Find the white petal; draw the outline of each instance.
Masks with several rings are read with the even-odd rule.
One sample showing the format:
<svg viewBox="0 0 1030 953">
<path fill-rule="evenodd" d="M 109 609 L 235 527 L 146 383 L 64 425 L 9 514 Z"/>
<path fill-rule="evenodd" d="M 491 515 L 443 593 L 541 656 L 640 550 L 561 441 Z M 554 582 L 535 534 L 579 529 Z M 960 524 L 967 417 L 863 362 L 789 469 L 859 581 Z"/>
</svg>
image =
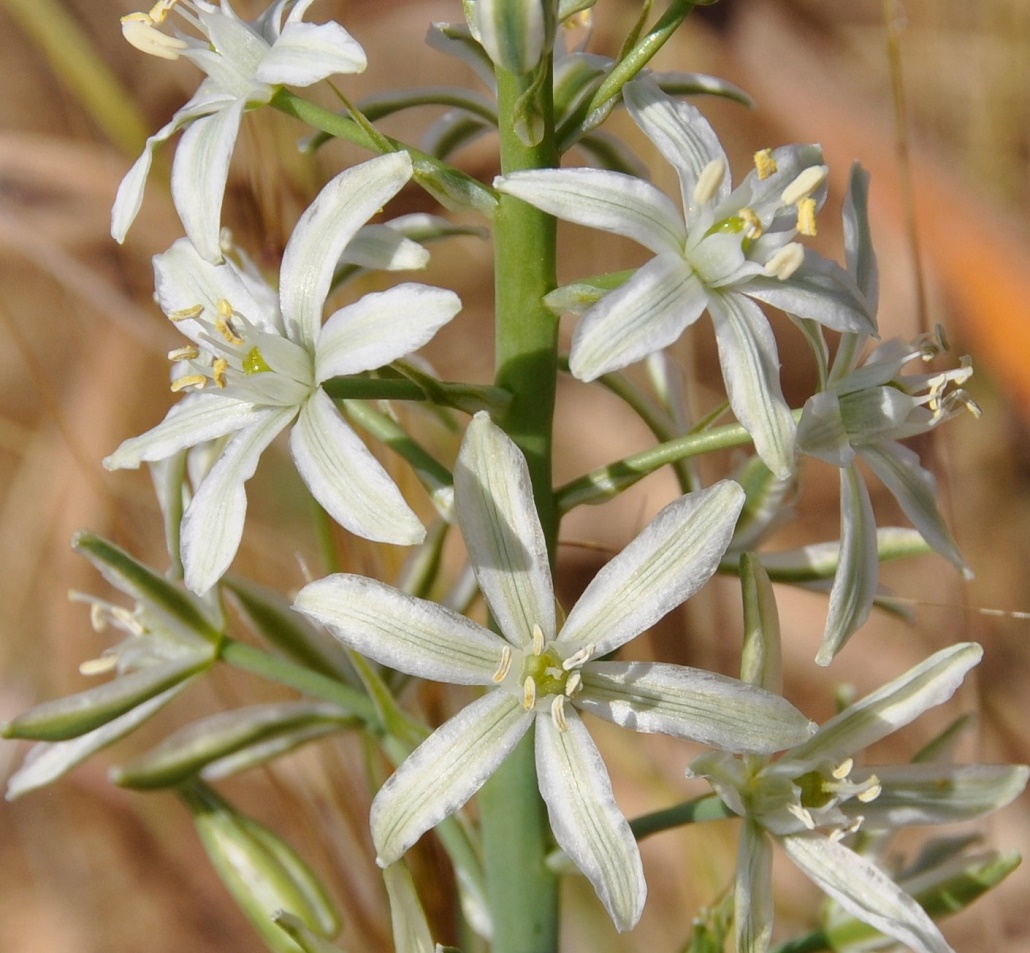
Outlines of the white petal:
<svg viewBox="0 0 1030 953">
<path fill-rule="evenodd" d="M 632 239 L 658 254 L 670 252 L 683 253 L 686 231 L 682 216 L 668 197 L 647 182 L 621 173 L 582 168 L 517 172 L 496 178 L 493 184 L 497 189 L 564 220 L 615 233 Z"/>
<path fill-rule="evenodd" d="M 461 309 L 461 301 L 454 292 L 417 283 L 404 283 L 383 292 L 367 294 L 356 302 L 337 311 L 326 322 L 317 338 L 315 364 L 316 382 L 321 383 L 333 376 L 359 373 L 381 367 L 420 348 Z"/>
<path fill-rule="evenodd" d="M 864 296 L 872 314 L 876 313 L 879 295 L 878 269 L 869 227 L 868 212 L 869 174 L 856 161 L 852 166 L 843 211 L 844 233 L 847 267 Z"/>
<path fill-rule="evenodd" d="M 713 574 L 725 552 L 744 501 L 744 493 L 738 484 L 727 480 L 706 489 L 680 497 L 660 511 L 644 530 L 597 574 L 570 613 L 557 640 L 567 650 L 593 645 L 593 655 L 599 658 L 638 635 L 699 590 Z"/>
<path fill-rule="evenodd" d="M 789 857 L 826 893 L 854 916 L 919 953 L 954 953 L 926 912 L 878 867 L 842 845 L 819 835 L 791 835 L 780 839 Z"/>
<path fill-rule="evenodd" d="M 187 234 L 201 256 L 208 261 L 217 262 L 222 259 L 219 238 L 221 226 L 221 210 L 229 166 L 246 102 L 241 100 L 213 114 L 195 120 L 184 133 L 176 150 L 171 179 L 173 200 Z"/>
<path fill-rule="evenodd" d="M 366 268 L 386 270 L 423 270 L 429 262 L 429 252 L 423 246 L 407 237 L 390 225 L 363 225 L 346 247 L 340 261 Z"/>
<path fill-rule="evenodd" d="M 782 393 L 779 376 L 780 365 L 776 343 L 767 319 L 759 307 L 739 294 L 713 294 L 709 298 L 708 307 L 715 326 L 720 360 L 730 403 L 735 415 L 751 435 L 759 455 L 776 477 L 786 478 L 793 472 L 795 423 Z"/>
<path fill-rule="evenodd" d="M 566 711 L 567 730 L 559 730 L 549 715 L 538 716 L 536 728 L 536 761 L 540 789 L 547 807 L 551 828 L 558 843 L 590 881 L 619 932 L 631 929 L 638 921 L 644 905 L 647 890 L 638 849 L 627 821 L 616 804 L 608 774 L 597 748 L 579 717 L 571 710 Z"/>
<path fill-rule="evenodd" d="M 539 625 L 546 639 L 552 639 L 555 632 L 554 597 L 546 544 L 536 511 L 527 463 L 519 448 L 482 411 L 474 416 L 466 431 L 454 471 L 455 493 L 459 523 L 479 586 L 505 638 L 518 647 L 530 645 L 534 625 Z"/>
<path fill-rule="evenodd" d="M 817 664 L 828 665 L 850 637 L 867 619 L 872 607 L 877 588 L 879 562 L 875 519 L 867 488 L 861 475 L 855 467 L 847 467 L 840 470 L 841 500 L 841 525 L 840 558 L 830 595 L 828 615 L 822 643 L 816 658 Z"/>
<path fill-rule="evenodd" d="M 642 662 L 590 662 L 582 670 L 583 690 L 572 699 L 577 707 L 624 727 L 643 732 L 656 732 L 693 740 L 730 752 L 771 753 L 786 749 L 812 736 L 815 726 L 784 698 L 733 678 L 685 666 Z"/>
<path fill-rule="evenodd" d="M 228 568 L 237 551 L 242 534 L 247 505 L 244 484 L 253 475 L 262 452 L 295 415 L 295 409 L 266 409 L 257 423 L 236 433 L 201 484 L 183 518 L 181 540 L 185 585 L 193 592 L 204 594 L 215 584 Z"/>
<path fill-rule="evenodd" d="M 702 313 L 707 303 L 707 294 L 700 281 L 679 253 L 661 254 L 644 265 L 624 284 L 607 294 L 585 312 L 573 335 L 570 357 L 570 370 L 579 380 L 589 381 L 641 359 L 673 343 Z"/>
<path fill-rule="evenodd" d="M 273 85 L 309 86 L 334 74 L 362 72 L 368 63 L 363 49 L 345 29 L 333 21 L 319 25 L 300 22 L 288 22 L 268 53 L 263 58 L 254 75 L 258 82 Z"/>
<path fill-rule="evenodd" d="M 364 538 L 401 545 L 416 544 L 426 537 L 424 527 L 405 501 L 396 485 L 385 470 L 341 416 L 330 398 L 320 389 L 315 391 L 301 409 L 300 418 L 291 433 L 290 447 L 297 469 L 315 498 L 340 525 Z"/>
<path fill-rule="evenodd" d="M 536 716 L 524 710 L 519 701 L 507 693 L 494 690 L 469 705 L 439 728 L 403 762 L 374 798 L 370 818 L 371 831 L 377 852 L 377 862 L 382 866 L 395 862 L 428 830 L 463 806 L 507 757 L 529 728 Z"/>
<path fill-rule="evenodd" d="M 297 595 L 294 608 L 328 627 L 334 636 L 349 647 L 390 668 L 423 678 L 450 683 L 490 686 L 501 660 L 503 641 L 496 635 L 455 612 L 435 603 L 419 599 L 372 579 L 353 575 L 337 574 L 306 585 Z"/>
<path fill-rule="evenodd" d="M 389 901 L 393 939 L 395 953 L 434 953 L 437 948 L 432 940 L 429 926 L 413 880 L 406 864 L 396 863 L 385 866 L 383 876 Z"/>
<path fill-rule="evenodd" d="M 546 28 L 544 4 L 522 0 L 478 0 L 473 8 L 474 28 L 478 30 L 480 41 L 494 63 L 506 70 L 518 74 L 530 73 L 541 59 L 546 41 Z"/>
<path fill-rule="evenodd" d="M 127 439 L 102 463 L 109 470 L 135 468 L 145 461 L 162 460 L 186 448 L 254 426 L 264 419 L 270 411 L 267 407 L 231 399 L 213 391 L 188 395 L 170 408 L 163 421 L 140 436 Z"/>
<path fill-rule="evenodd" d="M 335 268 L 344 249 L 362 225 L 402 188 L 412 175 L 411 159 L 403 151 L 374 158 L 340 173 L 325 186 L 302 216 L 286 246 L 281 268 L 280 291 L 281 308 L 290 339 L 312 349 L 321 323 L 322 311 Z"/>
<path fill-rule="evenodd" d="M 727 157 L 715 133 L 699 111 L 691 105 L 671 100 L 652 80 L 644 78 L 626 84 L 623 90 L 623 97 L 628 111 L 637 124 L 676 170 L 680 180 L 684 206 L 688 211 L 688 220 L 692 221 L 698 210 L 694 205 L 693 192 L 701 173 L 711 162 L 722 161 L 725 174 L 714 196 L 716 204 L 730 193 L 730 172 Z"/>
<path fill-rule="evenodd" d="M 966 578 L 972 578 L 972 573 L 963 559 L 938 507 L 935 479 L 931 473 L 920 465 L 918 454 L 895 441 L 882 441 L 876 444 L 859 447 L 859 454 L 895 497 L 907 517 L 931 547 L 955 565 Z"/>
<path fill-rule="evenodd" d="M 737 953 L 764 953 L 768 948 L 772 931 L 774 911 L 774 902 L 772 888 L 772 849 L 766 834 L 750 821 L 744 820 L 737 857 L 734 904 L 734 919 Z"/>
<path fill-rule="evenodd" d="M 967 672 L 981 660 L 982 648 L 974 643 L 961 643 L 940 651 L 891 682 L 852 705 L 823 725 L 813 738 L 790 752 L 790 762 L 826 759 L 838 761 L 851 756 L 909 723 L 925 711 L 948 700 L 958 688 Z"/>
</svg>

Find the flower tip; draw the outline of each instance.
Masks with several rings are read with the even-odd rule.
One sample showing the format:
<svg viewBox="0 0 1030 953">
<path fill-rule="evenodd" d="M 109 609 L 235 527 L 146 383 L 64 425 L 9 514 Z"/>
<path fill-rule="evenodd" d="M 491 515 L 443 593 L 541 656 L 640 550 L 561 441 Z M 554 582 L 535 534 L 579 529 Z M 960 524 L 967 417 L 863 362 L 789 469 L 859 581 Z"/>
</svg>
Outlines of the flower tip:
<svg viewBox="0 0 1030 953">
<path fill-rule="evenodd" d="M 154 19 L 150 15 L 143 13 L 131 13 L 121 18 L 121 29 L 124 37 L 133 47 L 147 54 L 171 60 L 177 60 L 182 52 L 189 46 L 184 40 L 164 34 L 156 28 Z"/>
</svg>

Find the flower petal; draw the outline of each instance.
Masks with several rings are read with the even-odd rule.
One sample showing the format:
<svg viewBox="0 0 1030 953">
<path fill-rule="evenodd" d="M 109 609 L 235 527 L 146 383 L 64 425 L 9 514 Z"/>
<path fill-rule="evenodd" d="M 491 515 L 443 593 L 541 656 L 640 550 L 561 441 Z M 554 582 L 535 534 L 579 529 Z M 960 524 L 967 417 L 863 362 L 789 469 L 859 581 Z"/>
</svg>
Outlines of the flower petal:
<svg viewBox="0 0 1030 953">
<path fill-rule="evenodd" d="M 518 74 L 526 74 L 533 70 L 540 61 L 547 39 L 547 18 L 544 4 L 522 0 L 478 0 L 472 8 L 474 27 L 478 29 L 480 42 L 494 63 L 506 70 Z"/>
<path fill-rule="evenodd" d="M 556 641 L 568 650 L 591 646 L 594 658 L 609 653 L 642 632 L 698 591 L 714 573 L 727 547 L 744 500 L 743 490 L 735 482 L 724 480 L 707 489 L 688 494 L 667 505 L 629 545 L 596 575 L 569 615 Z"/>
<path fill-rule="evenodd" d="M 534 714 L 525 710 L 516 698 L 502 691 L 491 691 L 466 707 L 439 728 L 405 760 L 377 794 L 371 808 L 370 825 L 380 867 L 395 862 L 428 830 L 463 806 L 508 756 L 536 718 Z"/>
<path fill-rule="evenodd" d="M 387 270 L 421 270 L 427 266 L 430 258 L 429 252 L 423 246 L 407 237 L 398 229 L 386 224 L 378 225 L 365 225 L 358 231 L 343 251 L 341 261 L 365 268 Z"/>
<path fill-rule="evenodd" d="M 336 574 L 308 584 L 299 591 L 293 608 L 329 628 L 333 635 L 347 646 L 386 666 L 422 678 L 449 683 L 490 686 L 501 660 L 503 643 L 499 637 L 457 613 L 435 603 L 419 599 L 372 579 L 349 574 Z"/>
<path fill-rule="evenodd" d="M 381 367 L 420 348 L 461 309 L 461 301 L 454 292 L 417 283 L 405 283 L 379 293 L 371 293 L 334 313 L 325 324 L 318 336 L 315 352 L 316 382 L 321 383 L 333 376 L 357 373 Z"/>
<path fill-rule="evenodd" d="M 638 849 L 628 823 L 616 804 L 609 777 L 598 750 L 578 715 L 569 709 L 566 715 L 566 729 L 561 731 L 549 715 L 541 715 L 536 722 L 536 765 L 541 793 L 547 806 L 551 828 L 558 843 L 590 881 L 619 932 L 631 929 L 638 921 L 644 905 L 647 889 Z"/>
<path fill-rule="evenodd" d="M 757 452 L 776 477 L 785 478 L 793 472 L 795 423 L 782 393 L 779 377 L 779 360 L 776 342 L 767 319 L 758 306 L 740 294 L 730 293 L 709 295 L 708 307 L 716 330 L 719 355 L 730 404 L 736 417 L 751 435 Z"/>
<path fill-rule="evenodd" d="M 868 860 L 840 844 L 820 835 L 805 834 L 784 836 L 780 840 L 788 855 L 816 885 L 856 917 L 911 948 L 916 953 L 954 953 L 926 912 L 883 871 Z"/>
<path fill-rule="evenodd" d="M 958 688 L 968 671 L 980 661 L 983 649 L 975 643 L 961 643 L 940 651 L 891 682 L 852 705 L 824 724 L 810 740 L 792 750 L 789 756 L 790 763 L 827 759 L 837 761 L 851 756 L 909 723 L 925 711 L 948 700 Z"/>
<path fill-rule="evenodd" d="M 774 903 L 772 887 L 772 848 L 767 836 L 760 827 L 746 819 L 743 825 L 738 849 L 734 901 L 734 914 L 736 949 L 740 953 L 765 953 L 770 943 L 774 914 Z"/>
<path fill-rule="evenodd" d="M 955 565 L 967 579 L 972 578 L 972 572 L 963 559 L 938 507 L 935 479 L 931 473 L 920 465 L 918 454 L 895 441 L 882 441 L 874 445 L 865 445 L 859 448 L 858 453 L 895 497 L 907 517 L 931 547 Z"/>
<path fill-rule="evenodd" d="M 841 498 L 841 524 L 840 559 L 830 594 L 828 615 L 821 646 L 816 657 L 817 664 L 828 665 L 850 637 L 868 618 L 877 590 L 879 561 L 875 519 L 868 492 L 863 479 L 855 467 L 847 467 L 840 470 Z"/>
<path fill-rule="evenodd" d="M 184 581 L 188 589 L 198 594 L 205 594 L 227 570 L 235 555 L 242 535 L 247 505 L 244 484 L 254 473 L 261 453 L 284 428 L 296 413 L 296 408 L 278 409 L 264 409 L 260 420 L 246 428 L 238 431 L 229 442 L 221 456 L 203 480 L 183 517 L 181 539 Z"/>
<path fill-rule="evenodd" d="M 869 227 L 868 212 L 869 173 L 856 161 L 852 166 L 849 178 L 849 184 L 843 210 L 843 220 L 847 270 L 855 277 L 857 285 L 865 297 L 871 313 L 876 314 L 879 295 L 878 269 Z"/>
<path fill-rule="evenodd" d="M 585 312 L 574 332 L 570 356 L 570 370 L 579 380 L 590 381 L 610 371 L 619 369 L 671 344 L 702 314 L 708 299 L 704 287 L 679 253 L 660 254 L 644 265 L 624 284 L 607 294 Z"/>
<path fill-rule="evenodd" d="M 811 738 L 815 726 L 786 699 L 760 688 L 726 676 L 684 666 L 642 662 L 590 662 L 581 669 L 583 690 L 572 699 L 576 706 L 623 727 L 642 732 L 655 732 L 693 740 L 730 752 L 771 753 L 785 749 Z"/>
<path fill-rule="evenodd" d="M 337 73 L 361 73 L 367 65 L 366 55 L 358 42 L 339 24 L 332 22 L 319 25 L 301 22 L 288 22 L 271 48 L 264 56 L 253 76 L 257 82 L 273 85 L 287 85 L 306 87 Z"/>
<path fill-rule="evenodd" d="M 270 413 L 269 408 L 251 403 L 231 399 L 213 391 L 187 395 L 170 408 L 163 421 L 143 434 L 126 440 L 110 455 L 102 461 L 107 470 L 135 468 L 145 461 L 162 460 L 186 448 L 258 425 Z"/>
<path fill-rule="evenodd" d="M 385 470 L 341 416 L 330 398 L 318 388 L 303 405 L 298 422 L 291 432 L 290 447 L 297 469 L 315 498 L 340 525 L 364 538 L 401 545 L 420 543 L 425 536 L 424 527 L 405 501 L 396 485 Z"/>
<path fill-rule="evenodd" d="M 402 188 L 412 175 L 411 160 L 404 151 L 374 158 L 342 172 L 326 185 L 301 217 L 285 249 L 281 268 L 280 289 L 281 308 L 290 339 L 312 349 L 321 323 L 322 311 L 335 268 L 344 249 L 362 225 Z"/>
<path fill-rule="evenodd" d="M 499 191 L 516 197 L 560 219 L 615 233 L 630 238 L 656 253 L 675 252 L 682 255 L 686 238 L 686 230 L 682 216 L 666 195 L 648 183 L 635 177 L 604 170 L 579 168 L 575 169 L 525 171 L 495 178 L 494 185 Z"/>
<path fill-rule="evenodd" d="M 229 166 L 246 101 L 240 100 L 212 114 L 194 120 L 182 137 L 176 150 L 171 181 L 173 200 L 187 234 L 202 258 L 215 263 L 223 259 L 220 244 L 221 210 Z"/>
</svg>

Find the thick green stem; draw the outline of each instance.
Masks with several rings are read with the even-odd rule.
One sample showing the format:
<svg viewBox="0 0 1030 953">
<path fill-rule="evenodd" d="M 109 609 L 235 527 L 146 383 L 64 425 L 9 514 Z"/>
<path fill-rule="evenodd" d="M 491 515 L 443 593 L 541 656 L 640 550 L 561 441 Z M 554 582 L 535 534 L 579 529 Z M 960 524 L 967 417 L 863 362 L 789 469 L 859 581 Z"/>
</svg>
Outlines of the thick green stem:
<svg viewBox="0 0 1030 953">
<path fill-rule="evenodd" d="M 556 319 L 541 298 L 555 287 L 556 232 L 554 219 L 512 197 L 502 196 L 494 217 L 496 302 L 496 384 L 513 395 L 508 411 L 497 421 L 526 455 L 537 507 L 553 562 L 558 523 L 551 481 L 552 426 L 558 368 Z M 544 862 L 552 846 L 546 812 L 537 787 L 532 731 L 483 788 L 480 796 L 488 900 L 493 920 L 494 953 L 552 953 L 558 948 L 557 879 Z M 502 173 L 557 166 L 549 76 L 540 86 L 545 132 L 540 144 L 527 147 L 515 133 L 516 102 L 530 86 L 531 78 L 497 71 Z"/>
</svg>

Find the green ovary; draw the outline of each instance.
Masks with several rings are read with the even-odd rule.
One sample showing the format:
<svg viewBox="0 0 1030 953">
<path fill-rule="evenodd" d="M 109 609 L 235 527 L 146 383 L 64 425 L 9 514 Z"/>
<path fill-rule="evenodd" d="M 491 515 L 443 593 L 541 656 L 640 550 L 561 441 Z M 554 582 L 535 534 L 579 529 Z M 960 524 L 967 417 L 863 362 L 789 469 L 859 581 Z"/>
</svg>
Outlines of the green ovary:
<svg viewBox="0 0 1030 953">
<path fill-rule="evenodd" d="M 553 650 L 548 650 L 539 655 L 527 655 L 523 661 L 520 682 L 524 682 L 527 677 L 532 679 L 536 686 L 537 697 L 565 694 L 566 686 L 570 673 L 563 669 L 561 660 Z"/>
<path fill-rule="evenodd" d="M 255 346 L 246 355 L 242 363 L 242 368 L 245 375 L 249 376 L 260 373 L 270 372 L 271 368 L 264 359 L 257 346 Z"/>
</svg>

